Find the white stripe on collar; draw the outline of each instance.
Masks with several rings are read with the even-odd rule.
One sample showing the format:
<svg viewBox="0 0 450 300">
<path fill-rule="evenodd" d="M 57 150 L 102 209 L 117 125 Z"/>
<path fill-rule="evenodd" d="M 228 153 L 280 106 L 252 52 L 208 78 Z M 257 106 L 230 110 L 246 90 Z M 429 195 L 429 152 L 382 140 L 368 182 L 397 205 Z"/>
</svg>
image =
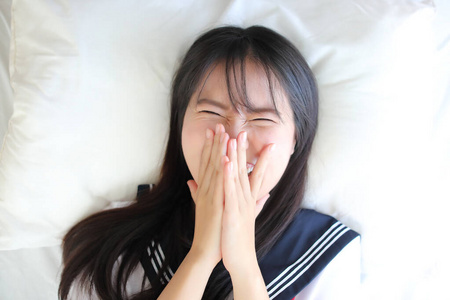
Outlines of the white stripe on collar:
<svg viewBox="0 0 450 300">
<path fill-rule="evenodd" d="M 152 239 L 150 248 L 149 246 L 147 250 L 149 257 L 151 257 L 151 263 L 153 267 L 156 274 L 158 274 L 159 270 L 162 268 L 162 264 L 165 259 L 165 256 L 163 251 L 159 243 L 155 244 L 155 243 Z M 174 275 L 174 274 L 172 270 L 168 265 L 168 269 L 170 276 L 164 271 L 163 275 L 166 280 L 167 284 Z M 155 261 L 155 260 L 152 256 L 152 252 L 157 261 L 156 262 Z M 158 267 L 156 263 L 157 262 L 158 263 Z"/>
<path fill-rule="evenodd" d="M 288 267 L 266 286 L 270 299 L 273 299 L 287 288 L 309 269 L 322 255 L 327 249 L 331 246 L 344 234 L 351 229 L 339 222 L 336 222 L 312 245 L 304 255 Z"/>
</svg>

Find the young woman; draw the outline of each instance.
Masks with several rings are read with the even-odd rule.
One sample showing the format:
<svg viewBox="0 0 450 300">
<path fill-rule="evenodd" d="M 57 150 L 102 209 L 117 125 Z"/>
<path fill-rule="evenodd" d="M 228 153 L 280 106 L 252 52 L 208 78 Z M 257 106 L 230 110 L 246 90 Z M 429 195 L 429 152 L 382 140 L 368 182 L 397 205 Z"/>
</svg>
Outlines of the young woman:
<svg viewBox="0 0 450 300">
<path fill-rule="evenodd" d="M 324 299 L 329 292 L 329 299 L 350 298 L 359 281 L 358 234 L 331 217 L 301 208 L 307 173 L 307 162 L 317 127 L 318 97 L 314 76 L 298 50 L 284 37 L 264 27 L 254 26 L 249 28 L 223 27 L 211 30 L 197 39 L 186 54 L 174 78 L 172 87 L 170 133 L 160 178 L 153 188 L 140 192 L 135 203 L 127 207 L 100 212 L 82 221 L 70 230 L 64 240 L 64 267 L 59 291 L 61 299 L 79 299 L 91 294 L 93 298 L 108 299 L 268 299 Z"/>
</svg>

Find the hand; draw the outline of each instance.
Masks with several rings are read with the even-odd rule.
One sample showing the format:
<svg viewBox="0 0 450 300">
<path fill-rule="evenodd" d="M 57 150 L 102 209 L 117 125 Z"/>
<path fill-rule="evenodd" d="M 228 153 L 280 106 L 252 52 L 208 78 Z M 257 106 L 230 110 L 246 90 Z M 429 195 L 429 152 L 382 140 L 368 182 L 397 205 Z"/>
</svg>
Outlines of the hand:
<svg viewBox="0 0 450 300">
<path fill-rule="evenodd" d="M 229 162 L 225 162 L 224 177 L 224 185 L 225 201 L 223 217 L 222 236 L 222 240 L 221 244 L 223 263 L 232 276 L 236 272 L 248 272 L 249 268 L 257 267 L 255 244 L 255 221 L 256 217 L 269 197 L 268 194 L 259 199 L 257 198 L 259 194 L 262 182 L 274 144 L 267 145 L 262 151 L 259 159 L 250 177 L 247 175 L 247 164 L 246 151 L 247 147 L 246 132 L 241 132 L 238 136 L 237 140 L 233 139 L 228 142 L 228 147 L 227 151 Z"/>
<path fill-rule="evenodd" d="M 215 134 L 211 130 L 207 128 L 205 144 L 202 153 L 200 165 L 198 183 L 193 180 L 187 182 L 193 199 L 195 203 L 195 225 L 193 243 L 190 251 L 210 262 L 215 266 L 222 258 L 220 246 L 224 196 L 224 186 L 223 171 L 228 159 L 225 155 L 229 137 L 222 124 L 217 124 Z"/>
</svg>

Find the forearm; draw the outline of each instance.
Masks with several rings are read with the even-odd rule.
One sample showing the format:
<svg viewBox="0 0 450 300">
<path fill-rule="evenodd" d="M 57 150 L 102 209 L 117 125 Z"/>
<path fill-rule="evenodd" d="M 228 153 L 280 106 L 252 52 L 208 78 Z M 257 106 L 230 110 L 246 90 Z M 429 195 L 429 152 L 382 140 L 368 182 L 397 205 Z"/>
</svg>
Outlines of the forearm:
<svg viewBox="0 0 450 300">
<path fill-rule="evenodd" d="M 269 298 L 263 278 L 257 262 L 255 258 L 247 267 L 243 268 L 237 272 L 230 274 L 232 279 L 234 299 L 237 300 L 245 300 L 249 299 L 262 300 L 268 300 Z"/>
<path fill-rule="evenodd" d="M 158 298 L 160 300 L 168 300 L 185 299 L 188 294 L 190 299 L 201 299 L 210 276 L 215 265 L 211 260 L 205 259 L 200 255 L 194 252 L 189 252 L 166 287 Z"/>
</svg>

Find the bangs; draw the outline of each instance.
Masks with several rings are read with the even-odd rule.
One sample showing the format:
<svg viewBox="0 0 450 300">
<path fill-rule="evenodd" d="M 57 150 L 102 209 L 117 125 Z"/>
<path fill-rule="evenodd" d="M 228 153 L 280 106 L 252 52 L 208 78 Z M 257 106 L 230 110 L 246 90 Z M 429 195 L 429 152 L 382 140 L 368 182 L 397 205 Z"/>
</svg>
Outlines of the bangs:
<svg viewBox="0 0 450 300">
<path fill-rule="evenodd" d="M 238 51 L 242 49 L 235 48 L 234 51 L 230 51 L 227 57 L 219 59 L 210 65 L 206 72 L 207 76 L 201 76 L 204 78 L 198 97 L 200 95 L 210 75 L 218 65 L 223 64 L 224 68 L 224 75 L 226 79 L 226 84 L 230 102 L 234 109 L 239 111 L 239 108 L 243 108 L 250 112 L 256 112 L 257 108 L 247 92 L 247 69 L 249 63 L 254 65 L 257 70 L 261 70 L 264 72 L 257 72 L 262 75 L 258 80 L 267 90 L 268 88 L 273 109 L 281 120 L 281 116 L 277 104 L 277 93 L 280 94 L 274 86 L 284 91 L 284 89 L 268 62 L 265 62 L 248 51 Z"/>
<path fill-rule="evenodd" d="M 239 106 L 246 108 L 249 112 L 254 112 L 255 108 L 252 101 L 248 95 L 247 90 L 247 63 L 253 63 L 258 70 L 258 68 L 264 70 L 263 74 L 259 80 L 260 82 L 264 82 L 266 87 L 269 89 L 270 97 L 274 109 L 278 117 L 280 116 L 276 101 L 274 85 L 274 79 L 277 81 L 273 71 L 270 68 L 268 64 L 253 56 L 248 54 L 244 55 L 228 56 L 225 65 L 225 75 L 229 97 L 232 104 L 235 109 Z M 279 81 L 275 83 L 279 85 Z"/>
</svg>

